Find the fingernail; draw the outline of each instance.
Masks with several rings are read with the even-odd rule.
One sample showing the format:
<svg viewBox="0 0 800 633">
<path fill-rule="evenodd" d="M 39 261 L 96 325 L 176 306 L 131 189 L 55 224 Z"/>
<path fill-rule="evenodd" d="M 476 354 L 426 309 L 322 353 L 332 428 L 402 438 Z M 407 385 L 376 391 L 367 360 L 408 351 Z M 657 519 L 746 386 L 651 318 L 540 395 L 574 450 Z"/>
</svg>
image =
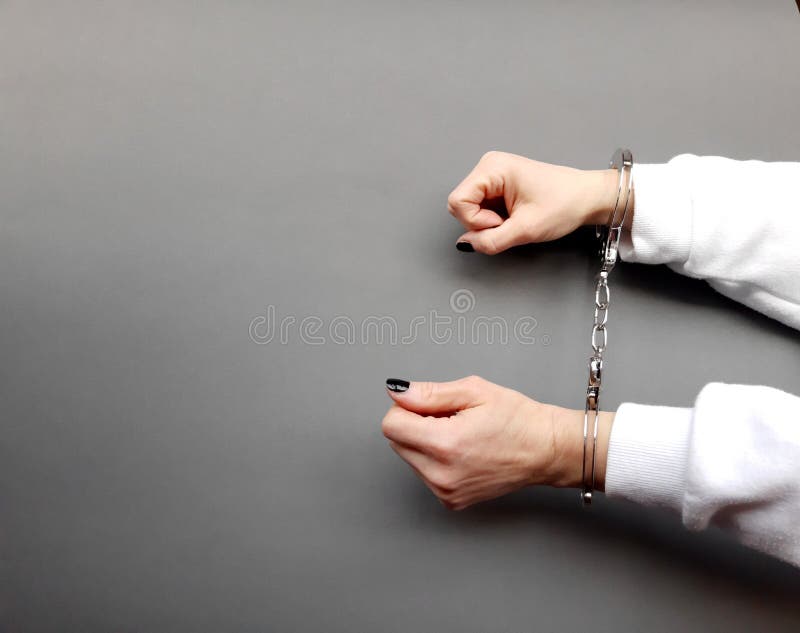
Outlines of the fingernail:
<svg viewBox="0 0 800 633">
<path fill-rule="evenodd" d="M 401 393 L 407 391 L 410 385 L 408 381 L 402 379 L 394 378 L 390 378 L 386 380 L 386 385 L 387 389 L 393 392 Z"/>
<path fill-rule="evenodd" d="M 456 244 L 457 249 L 462 252 L 474 252 L 474 248 L 470 242 L 465 241 L 461 241 Z"/>
</svg>

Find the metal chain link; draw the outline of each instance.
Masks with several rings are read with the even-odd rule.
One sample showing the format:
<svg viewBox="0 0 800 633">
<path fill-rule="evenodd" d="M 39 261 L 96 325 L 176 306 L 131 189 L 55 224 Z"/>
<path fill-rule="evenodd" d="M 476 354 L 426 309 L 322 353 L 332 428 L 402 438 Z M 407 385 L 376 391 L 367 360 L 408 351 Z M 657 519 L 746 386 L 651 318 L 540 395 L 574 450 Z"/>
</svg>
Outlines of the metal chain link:
<svg viewBox="0 0 800 633">
<path fill-rule="evenodd" d="M 607 334 L 606 325 L 608 318 L 610 299 L 610 288 L 608 285 L 608 271 L 601 271 L 597 277 L 595 291 L 595 300 L 594 321 L 592 332 L 591 344 L 595 355 L 601 356 L 607 345 Z"/>
<path fill-rule="evenodd" d="M 595 293 L 594 319 L 591 336 L 591 345 L 593 352 L 589 359 L 588 366 L 589 372 L 585 404 L 583 436 L 584 440 L 581 499 L 584 506 L 591 505 L 595 484 L 596 448 L 598 428 L 600 394 L 602 385 L 603 354 L 607 346 L 608 340 L 607 324 L 611 297 L 608 277 L 617 260 L 619 240 L 631 200 L 633 159 L 630 151 L 620 149 L 612 157 L 610 167 L 619 170 L 619 188 L 615 206 L 609 218 L 609 227 L 597 227 L 597 235 L 602 238 L 601 259 L 601 269 L 596 278 Z"/>
</svg>

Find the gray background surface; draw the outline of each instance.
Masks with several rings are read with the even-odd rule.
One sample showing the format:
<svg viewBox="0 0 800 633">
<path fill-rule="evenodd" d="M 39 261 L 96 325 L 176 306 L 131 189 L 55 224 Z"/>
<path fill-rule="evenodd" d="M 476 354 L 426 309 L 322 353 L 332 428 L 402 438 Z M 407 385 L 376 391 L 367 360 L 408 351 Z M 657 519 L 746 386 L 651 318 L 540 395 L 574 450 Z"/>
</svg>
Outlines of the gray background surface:
<svg viewBox="0 0 800 633">
<path fill-rule="evenodd" d="M 800 19 L 794 2 L 560 2 L 505 3 L 0 2 L 0 622 L 3 631 L 459 631 L 797 631 L 800 626 L 800 572 L 711 534 L 686 534 L 675 517 L 607 501 L 585 514 L 572 491 L 530 490 L 460 513 L 447 513 L 386 446 L 378 425 L 388 404 L 382 381 L 388 376 L 440 380 L 476 373 L 549 402 L 582 406 L 595 261 L 585 235 L 492 258 L 456 252 L 459 228 L 445 211 L 445 197 L 485 150 L 495 148 L 580 167 L 601 166 L 615 146 L 629 144 L 640 162 L 661 162 L 681 152 L 776 160 L 799 159 Z M 626 400 L 684 406 L 708 380 L 762 383 L 798 392 L 800 335 L 664 269 L 625 265 L 616 269 L 605 404 L 611 408 Z M 450 315 L 450 293 L 463 288 L 475 295 L 471 316 L 536 317 L 537 344 L 436 344 L 423 335 L 413 344 L 304 345 L 295 329 L 288 343 L 254 344 L 249 323 L 274 304 L 278 317 L 392 316 L 402 327 L 433 309 Z"/>
</svg>

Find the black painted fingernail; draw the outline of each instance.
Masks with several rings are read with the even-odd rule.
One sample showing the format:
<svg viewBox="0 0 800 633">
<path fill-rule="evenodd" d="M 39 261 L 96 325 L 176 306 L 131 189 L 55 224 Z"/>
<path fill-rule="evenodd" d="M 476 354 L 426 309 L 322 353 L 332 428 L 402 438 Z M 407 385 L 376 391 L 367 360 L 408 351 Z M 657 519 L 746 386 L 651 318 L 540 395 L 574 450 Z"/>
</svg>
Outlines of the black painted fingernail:
<svg viewBox="0 0 800 633">
<path fill-rule="evenodd" d="M 386 387 L 391 391 L 400 393 L 407 391 L 410 385 L 408 381 L 402 379 L 394 378 L 390 378 L 386 380 Z"/>
<path fill-rule="evenodd" d="M 459 251 L 464 252 L 474 252 L 474 248 L 470 242 L 464 241 L 460 241 L 462 242 L 457 242 L 456 246 Z"/>
</svg>

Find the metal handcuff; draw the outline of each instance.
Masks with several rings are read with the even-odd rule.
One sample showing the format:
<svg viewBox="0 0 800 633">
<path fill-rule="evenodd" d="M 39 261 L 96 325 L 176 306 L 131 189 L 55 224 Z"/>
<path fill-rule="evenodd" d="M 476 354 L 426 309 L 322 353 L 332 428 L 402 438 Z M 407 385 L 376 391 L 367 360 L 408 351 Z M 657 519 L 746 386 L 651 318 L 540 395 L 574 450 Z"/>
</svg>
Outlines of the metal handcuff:
<svg viewBox="0 0 800 633">
<path fill-rule="evenodd" d="M 588 382 L 584 415 L 582 480 L 581 501 L 584 506 L 591 506 L 595 485 L 596 452 L 599 412 L 599 401 L 602 384 L 603 353 L 606 348 L 608 336 L 606 328 L 610 301 L 610 289 L 608 285 L 608 278 L 617 261 L 619 241 L 628 212 L 631 205 L 633 156 L 629 149 L 618 149 L 611 158 L 609 167 L 619 172 L 619 183 L 616 201 L 605 226 L 596 226 L 596 235 L 601 241 L 601 268 L 596 278 L 594 321 L 591 338 L 592 353 L 588 363 Z"/>
</svg>

